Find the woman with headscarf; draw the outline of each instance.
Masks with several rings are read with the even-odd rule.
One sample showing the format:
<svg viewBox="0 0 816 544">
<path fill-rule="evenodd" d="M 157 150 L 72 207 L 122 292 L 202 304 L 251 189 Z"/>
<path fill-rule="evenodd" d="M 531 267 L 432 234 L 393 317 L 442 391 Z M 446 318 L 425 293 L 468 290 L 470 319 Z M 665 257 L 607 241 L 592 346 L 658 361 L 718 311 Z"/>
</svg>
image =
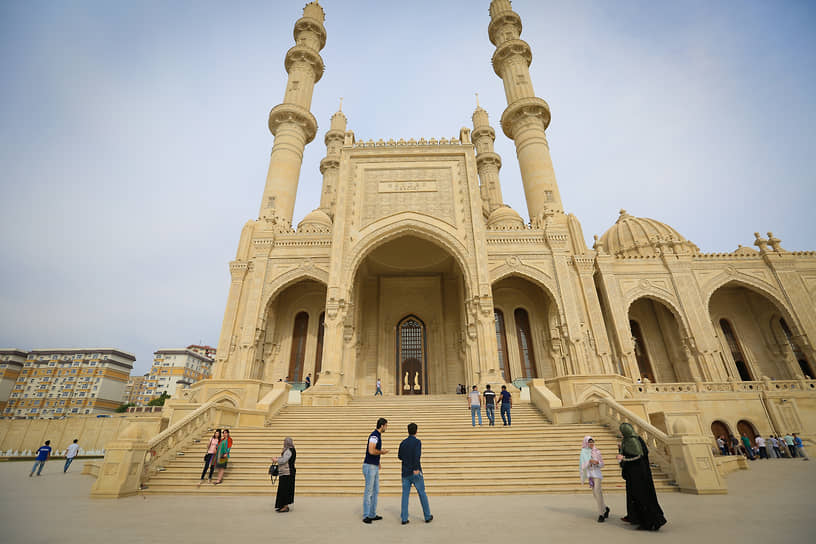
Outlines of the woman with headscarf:
<svg viewBox="0 0 816 544">
<path fill-rule="evenodd" d="M 289 505 L 293 504 L 294 500 L 295 480 L 295 467 L 296 451 L 291 437 L 285 437 L 282 452 L 279 457 L 273 457 L 273 462 L 277 463 L 279 468 L 279 480 L 275 506 L 275 510 L 280 513 L 289 512 Z"/>
<path fill-rule="evenodd" d="M 656 531 L 667 522 L 658 502 L 651 472 L 646 444 L 636 433 L 631 424 L 625 422 L 620 425 L 620 431 L 623 437 L 618 457 L 622 470 L 622 476 L 626 482 L 626 492 L 627 514 L 622 520 L 638 525 L 638 529 Z"/>
<path fill-rule="evenodd" d="M 217 481 L 213 482 L 213 486 L 222 483 L 224 473 L 229 458 L 230 450 L 230 445 L 231 439 L 229 438 L 228 431 L 225 430 L 219 443 L 217 448 L 215 465 L 218 470 L 218 477 Z"/>
<path fill-rule="evenodd" d="M 598 522 L 604 522 L 609 514 L 609 510 L 604 501 L 601 481 L 603 477 L 601 471 L 604 465 L 600 450 L 595 447 L 594 439 L 590 436 L 586 436 L 583 441 L 579 464 L 581 480 L 582 484 L 588 482 L 596 501 L 598 509 Z"/>
</svg>

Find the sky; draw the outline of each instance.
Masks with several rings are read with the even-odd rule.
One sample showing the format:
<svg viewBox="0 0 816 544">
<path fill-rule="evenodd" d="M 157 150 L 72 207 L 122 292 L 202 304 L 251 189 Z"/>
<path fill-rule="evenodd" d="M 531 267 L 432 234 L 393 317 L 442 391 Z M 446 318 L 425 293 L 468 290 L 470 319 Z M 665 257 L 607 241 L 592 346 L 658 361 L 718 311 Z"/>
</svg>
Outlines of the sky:
<svg viewBox="0 0 816 544">
<path fill-rule="evenodd" d="M 234 259 L 242 224 L 257 217 L 273 140 L 267 126 L 268 111 L 282 100 L 287 76 L 282 63 L 305 0 L 137 2 L 5 0 L 0 9 L 0 348 L 115 347 L 137 355 L 133 375 L 148 372 L 155 349 L 218 341 L 230 281 L 228 262 Z M 523 17 L 523 34 L 533 51 L 531 75 L 536 94 L 549 102 L 552 114 L 548 139 L 565 210 L 580 218 L 588 245 L 614 223 L 620 209 L 668 223 L 705 252 L 730 251 L 753 242 L 753 233 L 773 231 L 787 250 L 816 250 L 816 151 L 816 3 L 807 1 L 569 1 L 515 0 L 512 7 Z M 497 131 L 496 150 L 502 157 L 501 183 L 505 202 L 528 217 L 514 147 L 498 127 L 507 100 L 490 61 L 494 49 L 487 36 L 489 0 L 323 0 L 328 38 L 323 55 L 327 72 L 315 87 L 312 110 L 319 123 L 318 136 L 305 150 L 293 223 L 318 206 L 325 132 L 340 100 L 357 139 L 452 137 L 471 122 L 477 92 Z"/>
</svg>

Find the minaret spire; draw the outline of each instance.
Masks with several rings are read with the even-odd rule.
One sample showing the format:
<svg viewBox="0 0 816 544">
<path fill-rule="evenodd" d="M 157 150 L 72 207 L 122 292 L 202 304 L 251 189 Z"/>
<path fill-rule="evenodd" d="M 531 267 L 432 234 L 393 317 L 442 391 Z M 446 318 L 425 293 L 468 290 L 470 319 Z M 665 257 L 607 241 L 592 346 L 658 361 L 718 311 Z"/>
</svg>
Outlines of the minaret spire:
<svg viewBox="0 0 816 544">
<path fill-rule="evenodd" d="M 492 61 L 495 72 L 503 81 L 508 105 L 501 118 L 502 129 L 515 143 L 530 219 L 537 221 L 545 210 L 564 211 L 554 172 L 545 131 L 550 121 L 550 111 L 547 103 L 535 95 L 529 72 L 532 56 L 530 46 L 520 38 L 522 27 L 520 16 L 512 10 L 510 0 L 492 0 L 489 11 L 491 19 L 488 30 L 491 42 L 496 46 Z"/>
<path fill-rule="evenodd" d="M 494 151 L 495 131 L 489 124 L 488 113 L 478 105 L 478 93 L 476 93 L 477 101 L 477 107 L 472 116 L 473 126 L 472 139 L 476 152 L 476 159 L 478 174 L 481 182 L 482 198 L 487 203 L 488 211 L 491 212 L 502 205 L 503 201 L 499 179 L 499 171 L 502 165 L 500 156 Z"/>
<path fill-rule="evenodd" d="M 296 22 L 294 28 L 295 45 L 286 53 L 285 67 L 289 75 L 283 102 L 271 110 L 269 117 L 269 129 L 275 137 L 264 191 L 259 216 L 266 219 L 277 218 L 291 224 L 299 177 L 305 145 L 313 140 L 317 131 L 317 122 L 310 109 L 314 86 L 324 74 L 324 63 L 319 53 L 326 44 L 326 31 L 323 25 L 325 13 L 317 1 L 307 3 L 303 11 L 303 17 Z"/>
</svg>

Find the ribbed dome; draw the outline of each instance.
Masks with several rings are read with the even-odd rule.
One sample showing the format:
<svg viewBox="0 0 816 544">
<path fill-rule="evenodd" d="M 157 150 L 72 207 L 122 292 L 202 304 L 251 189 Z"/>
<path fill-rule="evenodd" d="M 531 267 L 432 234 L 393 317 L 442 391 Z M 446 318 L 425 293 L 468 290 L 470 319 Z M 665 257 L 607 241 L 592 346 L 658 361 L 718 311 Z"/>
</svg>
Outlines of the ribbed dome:
<svg viewBox="0 0 816 544">
<path fill-rule="evenodd" d="M 489 216 L 487 223 L 487 227 L 490 229 L 513 229 L 524 228 L 524 222 L 517 212 L 505 204 L 494 210 Z"/>
<path fill-rule="evenodd" d="M 664 252 L 680 254 L 691 254 L 699 252 L 699 248 L 694 244 L 686 239 L 671 227 L 654 219 L 633 217 L 624 210 L 621 210 L 617 222 L 601 237 L 600 242 L 607 253 L 612 255 L 629 257 L 657 255 L 658 247 Z"/>
<path fill-rule="evenodd" d="M 332 224 L 331 218 L 323 211 L 319 209 L 315 209 L 306 216 L 298 225 L 298 231 L 317 231 L 319 232 L 331 230 Z"/>
</svg>

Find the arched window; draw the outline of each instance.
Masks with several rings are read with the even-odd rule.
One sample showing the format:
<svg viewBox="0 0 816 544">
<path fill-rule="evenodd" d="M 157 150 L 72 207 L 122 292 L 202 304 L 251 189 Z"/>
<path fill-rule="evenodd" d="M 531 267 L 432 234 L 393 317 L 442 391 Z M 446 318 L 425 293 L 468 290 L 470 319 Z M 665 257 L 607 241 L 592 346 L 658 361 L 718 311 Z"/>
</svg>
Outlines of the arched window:
<svg viewBox="0 0 816 544">
<path fill-rule="evenodd" d="M 315 362 L 313 383 L 316 383 L 319 374 L 322 368 L 322 363 L 323 347 L 325 323 L 325 311 L 319 315 L 319 320 L 317 336 L 317 345 L 315 358 Z"/>
<path fill-rule="evenodd" d="M 793 339 L 793 335 L 784 318 L 780 318 L 780 325 L 784 333 L 798 363 L 803 374 L 811 378 L 814 378 L 814 374 L 804 353 L 798 345 Z"/>
<path fill-rule="evenodd" d="M 533 347 L 528 312 L 521 308 L 517 308 L 514 313 L 522 372 L 524 378 L 537 378 L 537 369 Z"/>
<path fill-rule="evenodd" d="M 494 308 L 494 315 L 496 331 L 498 351 L 498 358 L 499 366 L 502 370 L 504 380 L 508 382 L 511 380 L 511 375 L 509 365 L 505 323 L 504 317 L 502 311 Z"/>
<path fill-rule="evenodd" d="M 296 315 L 293 328 L 292 341 L 292 345 L 290 355 L 290 363 L 288 376 L 288 380 L 294 382 L 300 382 L 302 378 L 308 332 L 308 323 L 309 317 L 306 312 L 301 312 Z"/>
<path fill-rule="evenodd" d="M 641 377 L 647 379 L 652 382 L 656 382 L 655 377 L 647 351 L 641 327 L 637 321 L 630 320 L 630 326 L 636 359 Z"/>
<path fill-rule="evenodd" d="M 745 361 L 745 358 L 731 326 L 729 322 L 725 319 L 720 319 L 720 325 L 740 376 L 743 381 L 752 381 L 752 377 Z"/>
</svg>

